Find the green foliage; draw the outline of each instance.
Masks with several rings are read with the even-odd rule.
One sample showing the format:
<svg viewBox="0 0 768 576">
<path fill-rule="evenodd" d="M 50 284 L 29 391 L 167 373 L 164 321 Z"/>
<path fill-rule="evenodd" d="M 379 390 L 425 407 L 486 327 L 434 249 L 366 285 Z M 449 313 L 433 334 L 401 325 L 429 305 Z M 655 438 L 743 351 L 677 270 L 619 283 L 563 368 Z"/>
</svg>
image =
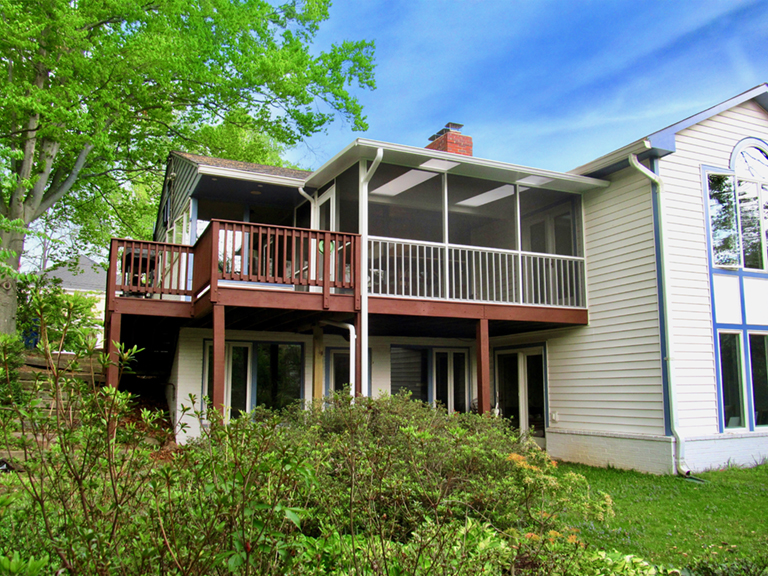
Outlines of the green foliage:
<svg viewBox="0 0 768 576">
<path fill-rule="evenodd" d="M 7 406 L 19 403 L 23 401 L 23 390 L 19 380 L 19 369 L 24 363 L 24 347 L 22 342 L 18 336 L 14 335 L 0 334 L 0 406 Z"/>
<path fill-rule="evenodd" d="M 350 93 L 350 87 L 373 88 L 372 44 L 345 40 L 324 53 L 316 54 L 310 47 L 321 22 L 328 18 L 328 0 L 275 5 L 264 0 L 207 0 L 192 3 L 180 0 L 145 5 L 129 0 L 94 2 L 0 0 L 0 49 L 3 77 L 0 99 L 4 112 L 0 121 L 0 213 L 31 223 L 73 189 L 97 195 L 107 182 L 112 182 L 102 200 L 115 200 L 113 192 L 135 176 L 156 169 L 172 145 L 207 136 L 200 126 L 231 123 L 287 146 L 303 137 L 318 131 L 338 114 L 358 129 L 367 128 L 359 102 Z"/>
<path fill-rule="evenodd" d="M 98 318 L 94 309 L 97 298 L 78 293 L 69 294 L 62 289 L 60 280 L 48 278 L 42 275 L 30 275 L 18 283 L 19 308 L 17 314 L 17 328 L 26 336 L 44 336 L 51 341 L 61 345 L 61 349 L 53 349 L 59 352 L 63 350 L 72 351 L 93 345 L 97 332 L 102 329 L 102 320 Z"/>
<path fill-rule="evenodd" d="M 689 569 L 688 574 L 692 576 L 768 576 L 768 555 L 762 551 L 752 551 L 748 556 L 734 557 L 727 557 L 727 555 L 718 555 L 718 551 L 711 546 L 704 556 L 696 561 Z"/>
<path fill-rule="evenodd" d="M 764 464 L 749 469 L 729 468 L 698 474 L 707 483 L 695 483 L 676 476 L 661 476 L 617 469 L 605 469 L 573 464 L 562 464 L 558 469 L 583 475 L 593 488 L 610 494 L 614 504 L 615 516 L 600 524 L 573 518 L 565 518 L 579 529 L 583 540 L 598 548 L 640 555 L 654 563 L 693 567 L 702 557 L 725 564 L 734 561 L 748 561 L 768 546 L 768 533 L 765 529 L 765 510 L 768 506 L 768 465 Z"/>
<path fill-rule="evenodd" d="M 44 555 L 40 559 L 36 560 L 33 555 L 27 561 L 22 560 L 16 551 L 12 556 L 8 556 L 0 555 L 0 575 L 5 576 L 38 576 L 41 572 L 48 564 L 48 556 Z"/>
</svg>

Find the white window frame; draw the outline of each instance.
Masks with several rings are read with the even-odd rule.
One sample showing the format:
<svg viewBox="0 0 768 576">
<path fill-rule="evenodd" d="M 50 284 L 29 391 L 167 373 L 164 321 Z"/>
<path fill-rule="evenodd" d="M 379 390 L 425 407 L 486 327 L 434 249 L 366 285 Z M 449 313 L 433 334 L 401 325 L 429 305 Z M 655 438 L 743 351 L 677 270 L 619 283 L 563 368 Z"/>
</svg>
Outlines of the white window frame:
<svg viewBox="0 0 768 576">
<path fill-rule="evenodd" d="M 234 347 L 244 347 L 248 349 L 247 381 L 246 392 L 246 405 L 247 411 L 251 411 L 253 407 L 253 342 L 230 341 L 225 342 L 225 390 L 224 395 L 226 411 L 225 420 L 228 421 L 231 416 L 231 387 L 232 365 L 232 352 Z M 209 361 L 213 342 L 209 340 L 204 342 L 203 369 L 203 377 L 201 394 L 203 398 L 209 394 L 207 389 L 209 376 L 209 371 L 211 368 Z"/>
<path fill-rule="evenodd" d="M 434 348 L 432 351 L 432 376 L 430 379 L 430 388 L 429 395 L 432 399 L 432 404 L 436 406 L 437 370 L 437 353 L 448 353 L 448 359 L 447 374 L 448 384 L 447 391 L 448 403 L 447 407 L 448 413 L 453 413 L 455 409 L 454 404 L 454 371 L 453 354 L 464 354 L 465 362 L 465 401 L 466 411 L 469 412 L 471 408 L 471 384 L 469 363 L 470 361 L 468 349 L 458 348 Z"/>
</svg>

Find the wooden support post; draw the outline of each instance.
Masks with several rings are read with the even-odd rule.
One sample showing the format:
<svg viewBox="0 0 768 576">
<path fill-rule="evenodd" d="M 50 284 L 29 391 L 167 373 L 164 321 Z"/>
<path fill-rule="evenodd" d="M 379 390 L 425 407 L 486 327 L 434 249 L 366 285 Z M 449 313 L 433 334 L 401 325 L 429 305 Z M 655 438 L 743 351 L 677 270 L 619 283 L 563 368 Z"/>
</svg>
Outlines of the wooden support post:
<svg viewBox="0 0 768 576">
<path fill-rule="evenodd" d="M 212 390 L 208 390 L 214 409 L 220 410 L 223 415 L 225 401 L 225 357 L 226 353 L 225 336 L 225 305 L 213 304 L 213 369 Z"/>
<path fill-rule="evenodd" d="M 323 308 L 327 310 L 330 308 L 330 294 L 332 277 L 331 270 L 331 258 L 332 246 L 329 232 L 325 232 L 320 245 L 322 247 L 323 265 L 322 285 L 323 295 Z"/>
<path fill-rule="evenodd" d="M 361 396 L 363 388 L 362 379 L 363 370 L 362 363 L 362 343 L 363 339 L 361 334 L 362 320 L 362 314 L 358 312 L 355 316 L 356 343 L 355 350 L 356 359 L 355 366 L 355 389 L 353 392 L 355 396 Z"/>
<path fill-rule="evenodd" d="M 489 332 L 489 322 L 487 318 L 478 319 L 476 341 L 477 371 L 478 405 L 478 409 L 479 413 L 484 414 L 490 412 L 490 355 Z"/>
<path fill-rule="evenodd" d="M 121 314 L 115 312 L 107 311 L 106 343 L 109 360 L 106 375 L 106 385 L 117 389 L 119 382 L 119 372 L 117 344 L 121 341 Z"/>
<path fill-rule="evenodd" d="M 313 399 L 318 400 L 322 399 L 324 395 L 324 350 L 323 329 L 319 326 L 314 326 L 313 331 Z"/>
</svg>

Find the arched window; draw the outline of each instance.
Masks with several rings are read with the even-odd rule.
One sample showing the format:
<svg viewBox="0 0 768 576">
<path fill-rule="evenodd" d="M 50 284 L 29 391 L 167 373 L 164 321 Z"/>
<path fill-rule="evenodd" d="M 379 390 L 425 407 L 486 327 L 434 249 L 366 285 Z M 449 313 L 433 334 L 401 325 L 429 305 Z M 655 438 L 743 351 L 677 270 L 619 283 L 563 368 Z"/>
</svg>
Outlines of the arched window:
<svg viewBox="0 0 768 576">
<path fill-rule="evenodd" d="M 751 269 L 766 269 L 766 252 L 768 225 L 768 153 L 761 147 L 754 145 L 748 145 L 736 148 L 732 162 L 736 177 L 736 188 L 739 212 L 742 257 L 743 267 Z"/>
<path fill-rule="evenodd" d="M 753 137 L 739 143 L 734 149 L 731 159 L 732 174 L 709 172 L 708 181 L 710 224 L 714 265 L 725 267 L 740 267 L 756 270 L 768 270 L 768 145 Z"/>
</svg>

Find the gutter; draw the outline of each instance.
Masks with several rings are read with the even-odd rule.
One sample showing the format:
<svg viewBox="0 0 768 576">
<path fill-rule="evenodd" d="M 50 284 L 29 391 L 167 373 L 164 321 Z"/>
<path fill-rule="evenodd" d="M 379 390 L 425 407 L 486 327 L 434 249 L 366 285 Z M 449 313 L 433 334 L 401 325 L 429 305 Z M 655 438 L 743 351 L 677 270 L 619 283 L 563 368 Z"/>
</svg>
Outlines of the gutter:
<svg viewBox="0 0 768 576">
<path fill-rule="evenodd" d="M 691 471 L 685 460 L 685 444 L 677 429 L 677 424 L 676 402 L 674 380 L 674 363 L 671 318 L 668 289 L 665 280 L 665 275 L 667 256 L 664 242 L 665 230 L 665 221 L 663 208 L 664 184 L 661 177 L 642 165 L 635 154 L 629 154 L 628 158 L 629 164 L 658 187 L 657 204 L 659 223 L 658 241 L 661 262 L 659 268 L 661 287 L 662 285 L 661 295 L 664 308 L 664 317 L 665 323 L 663 336 L 667 345 L 667 356 L 664 360 L 667 377 L 667 387 L 670 415 L 669 423 L 671 432 L 675 439 L 675 467 L 676 473 L 687 478 L 691 476 Z"/>
</svg>

